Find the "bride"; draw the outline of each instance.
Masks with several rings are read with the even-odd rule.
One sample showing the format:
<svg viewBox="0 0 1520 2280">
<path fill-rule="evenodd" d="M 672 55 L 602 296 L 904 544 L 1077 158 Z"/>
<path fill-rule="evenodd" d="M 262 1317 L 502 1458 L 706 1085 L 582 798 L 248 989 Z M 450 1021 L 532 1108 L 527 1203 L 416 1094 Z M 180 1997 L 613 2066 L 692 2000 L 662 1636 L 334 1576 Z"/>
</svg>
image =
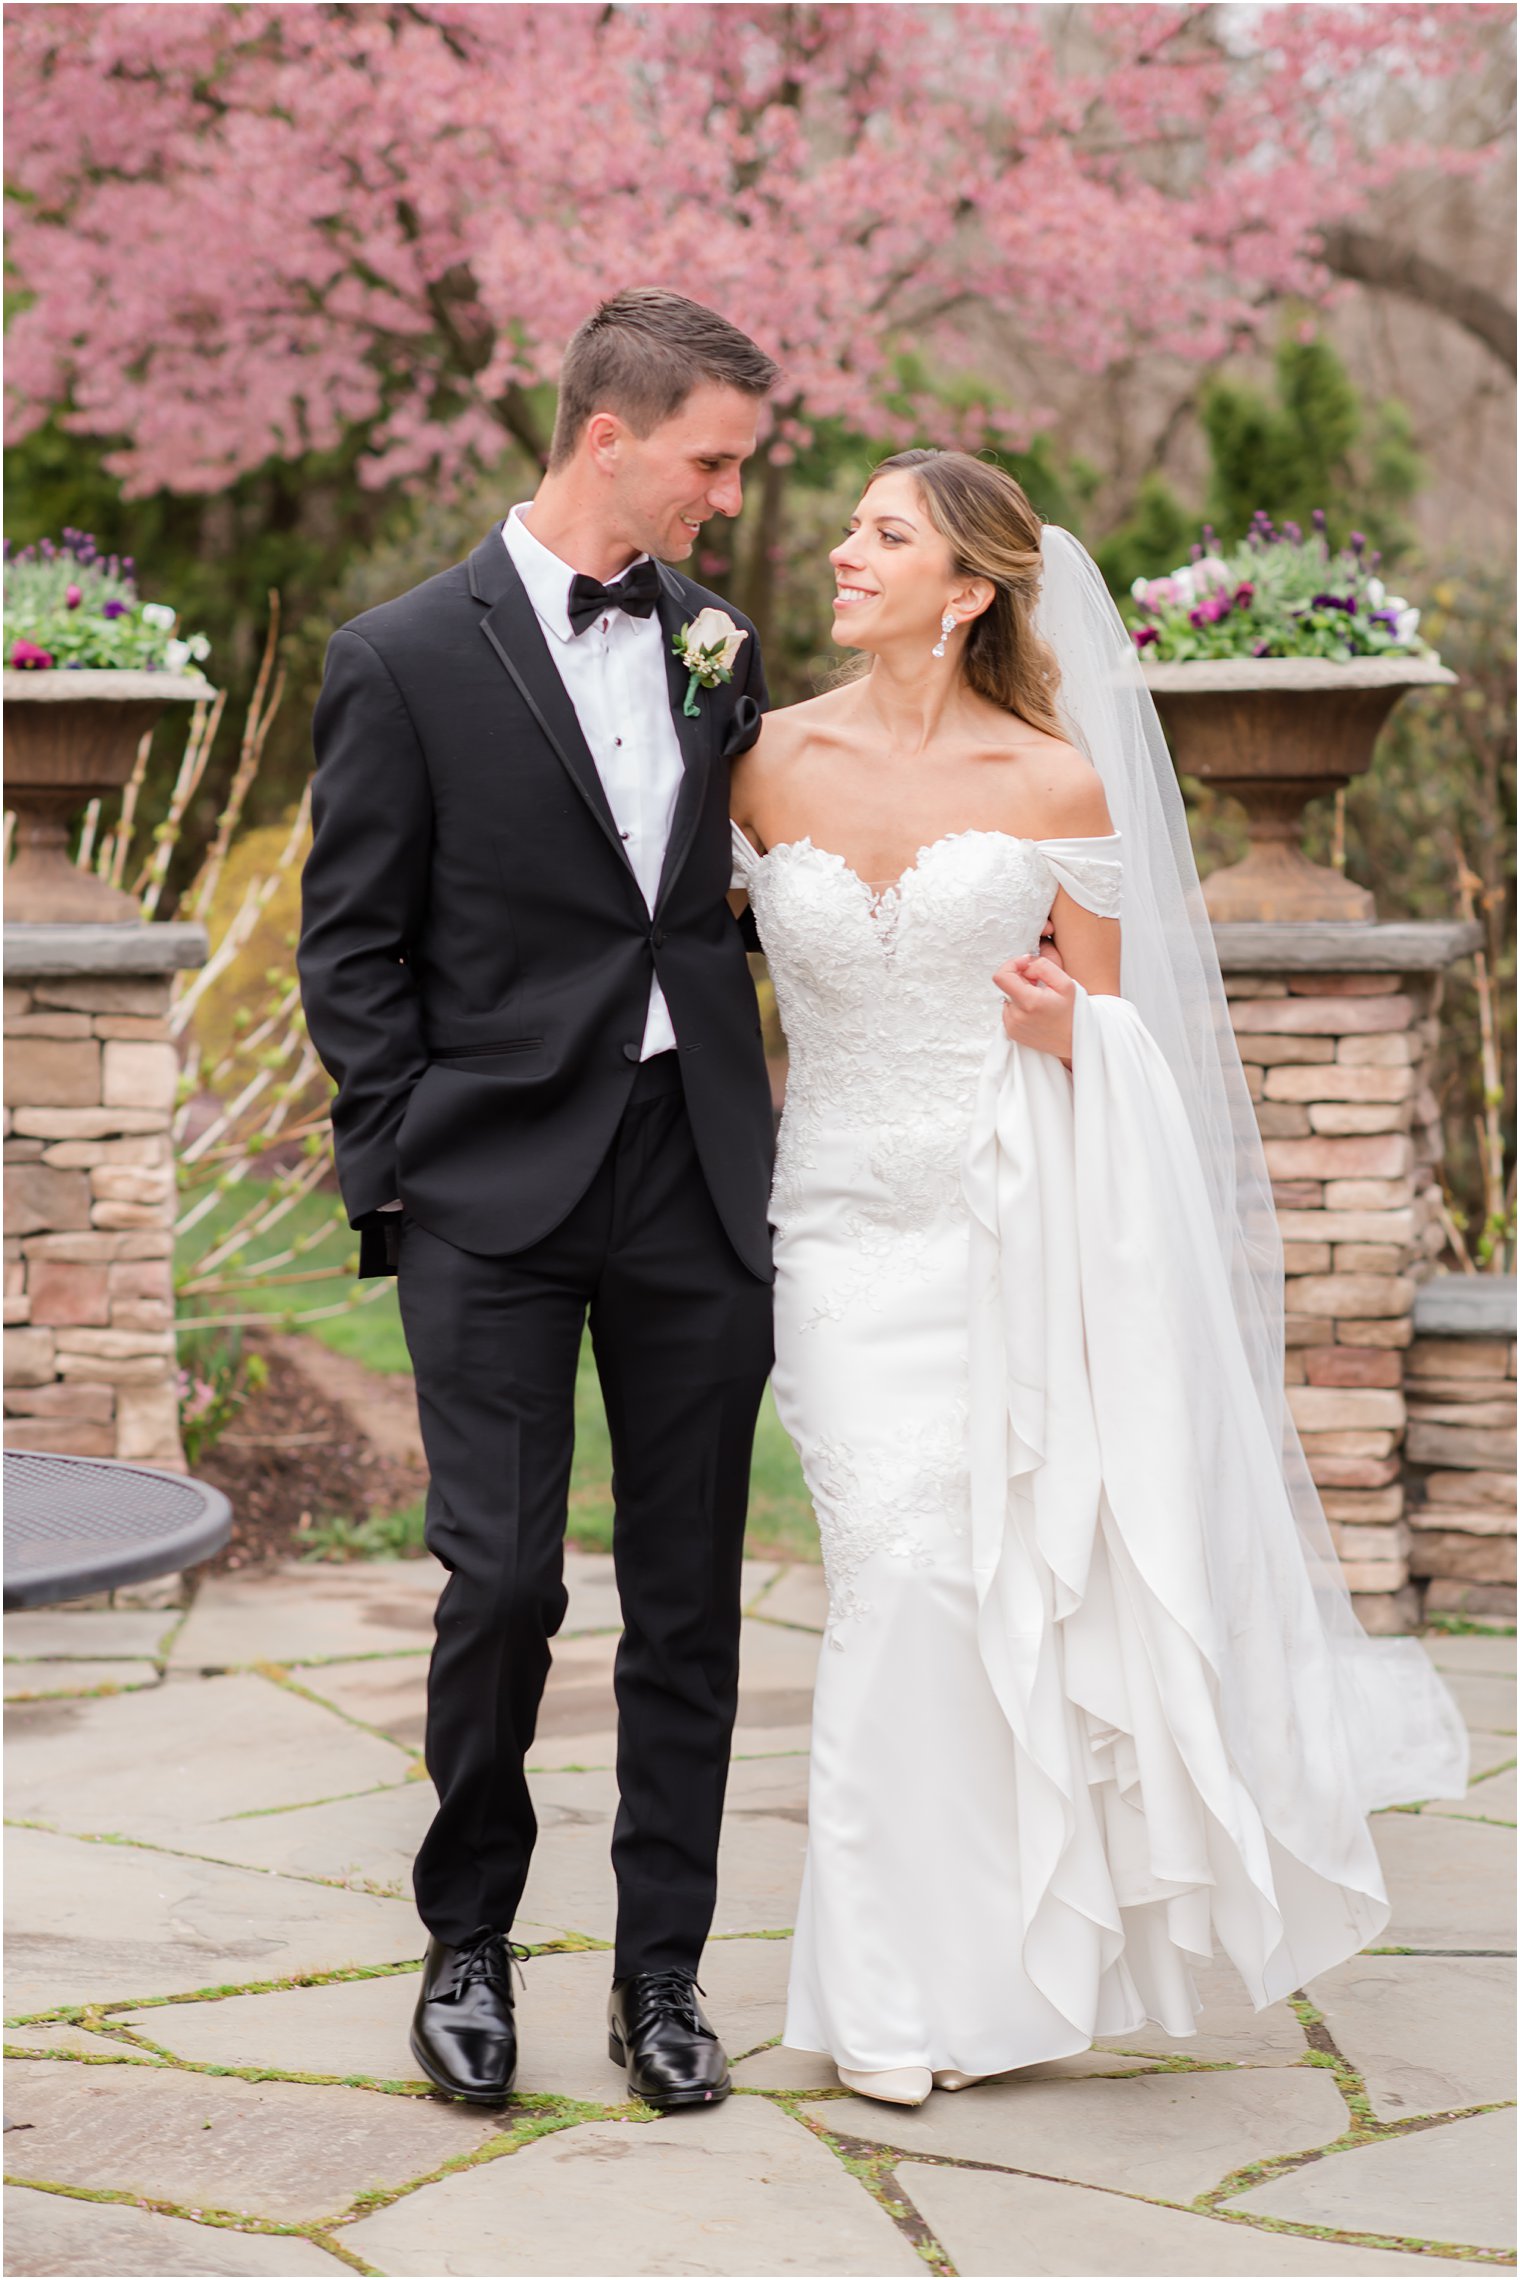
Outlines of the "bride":
<svg viewBox="0 0 1520 2280">
<path fill-rule="evenodd" d="M 1389 1916 L 1367 1812 L 1395 1800 L 1461 1794 L 1467 1745 L 1453 1704 L 1413 1640 L 1369 1641 L 1356 1621 L 1282 1393 L 1281 1257 L 1269 1187 L 1170 763 L 1126 634 L 1091 559 L 997 468 L 958 453 L 908 451 L 879 467 L 835 551 L 835 640 L 870 659 L 863 676 L 766 719 L 732 775 L 736 881 L 754 907 L 791 1053 L 775 1185 L 776 1403 L 798 1450 L 820 1523 L 831 1611 L 817 1681 L 807 1850 L 784 2041 L 832 2057 L 847 2087 L 899 2103 L 1078 2051 L 1149 2021 L 1187 2037 L 1198 2006 L 1190 1968 L 1222 1950 L 1261 2008 L 1364 1947 Z"/>
</svg>

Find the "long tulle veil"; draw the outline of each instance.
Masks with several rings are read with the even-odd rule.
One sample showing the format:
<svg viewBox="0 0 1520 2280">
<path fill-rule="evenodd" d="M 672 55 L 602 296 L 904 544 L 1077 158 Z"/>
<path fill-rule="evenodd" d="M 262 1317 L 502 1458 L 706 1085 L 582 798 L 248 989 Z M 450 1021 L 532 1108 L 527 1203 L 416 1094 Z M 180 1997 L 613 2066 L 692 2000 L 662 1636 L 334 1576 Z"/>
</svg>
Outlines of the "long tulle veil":
<svg viewBox="0 0 1520 2280">
<path fill-rule="evenodd" d="M 1059 704 L 1072 738 L 1099 770 L 1124 856 L 1121 986 L 1171 1068 L 1195 1139 L 1207 1190 L 1199 1206 L 1209 1214 L 1229 1279 L 1244 1356 L 1282 1471 L 1333 1672 L 1334 1688 L 1364 1810 L 1418 1797 L 1461 1793 L 1466 1741 L 1449 1694 L 1414 1639 L 1370 1639 L 1357 1618 L 1284 1391 L 1283 1255 L 1266 1161 L 1235 1038 L 1210 922 L 1203 901 L 1180 788 L 1136 653 L 1095 563 L 1070 532 L 1046 526 L 1037 630 L 1054 650 L 1061 672 Z M 1231 1562 L 1228 1515 L 1211 1515 L 1216 1589 L 1228 1606 Z M 1272 1621 L 1270 1609 L 1240 1606 L 1226 1626 L 1248 1655 L 1251 1622 Z M 1209 1379 L 1208 1357 L 1199 1354 L 1201 1383 Z"/>
</svg>

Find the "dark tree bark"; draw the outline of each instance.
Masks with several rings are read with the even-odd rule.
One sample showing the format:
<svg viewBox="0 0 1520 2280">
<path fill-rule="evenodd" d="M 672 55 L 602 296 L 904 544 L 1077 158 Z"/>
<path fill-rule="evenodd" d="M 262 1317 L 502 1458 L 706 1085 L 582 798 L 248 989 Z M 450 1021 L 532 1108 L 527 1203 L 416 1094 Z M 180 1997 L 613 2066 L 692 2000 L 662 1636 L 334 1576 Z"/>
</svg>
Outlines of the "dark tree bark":
<svg viewBox="0 0 1520 2280">
<path fill-rule="evenodd" d="M 1478 340 L 1513 376 L 1517 368 L 1516 313 L 1494 293 L 1406 246 L 1351 224 L 1337 224 L 1321 232 L 1324 263 L 1335 275 L 1397 294 L 1448 317 Z"/>
</svg>

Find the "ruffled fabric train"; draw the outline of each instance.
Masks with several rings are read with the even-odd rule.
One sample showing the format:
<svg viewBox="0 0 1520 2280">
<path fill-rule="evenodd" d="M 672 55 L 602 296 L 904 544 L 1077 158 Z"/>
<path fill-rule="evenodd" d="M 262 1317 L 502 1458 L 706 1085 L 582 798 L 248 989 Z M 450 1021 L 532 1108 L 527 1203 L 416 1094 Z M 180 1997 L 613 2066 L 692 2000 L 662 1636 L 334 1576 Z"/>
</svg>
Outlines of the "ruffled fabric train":
<svg viewBox="0 0 1520 2280">
<path fill-rule="evenodd" d="M 1388 1901 L 1366 1813 L 1397 1798 L 1461 1795 L 1467 1746 L 1454 1706 L 1415 1641 L 1371 1641 L 1344 1615 L 1330 1543 L 1305 1544 L 1284 1483 L 1287 1455 L 1255 1393 L 1208 1213 L 1192 1134 L 1166 1062 L 1128 1001 L 1077 992 L 1072 1076 L 1053 1058 L 1000 1040 L 983 1066 L 962 1177 L 970 1218 L 970 1531 L 978 1652 L 1013 1740 L 1022 1959 L 1027 1978 L 1080 2039 L 1132 2030 L 1146 2017 L 1189 2035 L 1197 2004 L 1187 1966 L 1222 1948 L 1260 2008 L 1370 1943 L 1388 1919 Z"/>
</svg>

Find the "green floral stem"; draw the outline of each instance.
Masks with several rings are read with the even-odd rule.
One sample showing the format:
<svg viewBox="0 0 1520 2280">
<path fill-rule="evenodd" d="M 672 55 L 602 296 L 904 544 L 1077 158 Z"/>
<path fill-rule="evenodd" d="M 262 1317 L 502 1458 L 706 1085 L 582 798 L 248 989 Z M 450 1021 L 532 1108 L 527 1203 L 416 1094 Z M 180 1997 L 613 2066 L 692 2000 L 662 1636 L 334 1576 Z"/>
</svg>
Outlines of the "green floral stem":
<svg viewBox="0 0 1520 2280">
<path fill-rule="evenodd" d="M 694 719 L 699 717 L 699 707 L 696 700 L 698 690 L 701 685 L 701 676 L 696 672 L 691 672 L 682 710 L 685 717 Z"/>
</svg>

